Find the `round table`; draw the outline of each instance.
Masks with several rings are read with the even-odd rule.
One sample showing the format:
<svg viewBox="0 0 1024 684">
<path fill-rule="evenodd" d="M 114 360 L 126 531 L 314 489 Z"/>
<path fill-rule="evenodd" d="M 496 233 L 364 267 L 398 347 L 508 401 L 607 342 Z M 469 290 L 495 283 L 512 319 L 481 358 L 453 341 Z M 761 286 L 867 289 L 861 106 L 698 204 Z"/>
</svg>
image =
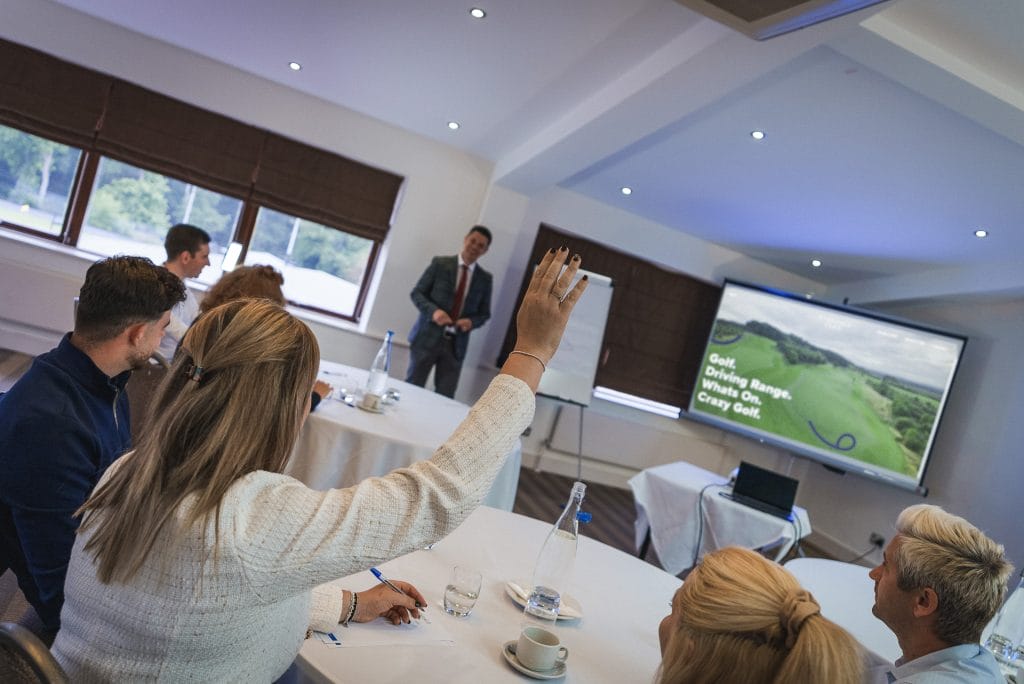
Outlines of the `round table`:
<svg viewBox="0 0 1024 684">
<path fill-rule="evenodd" d="M 489 507 L 480 507 L 454 532 L 430 549 L 414 552 L 380 566 L 386 577 L 413 582 L 429 601 L 428 616 L 451 641 L 424 643 L 413 638 L 384 646 L 333 647 L 314 637 L 305 642 L 297 661 L 300 682 L 444 682 L 448 684 L 478 684 L 482 682 L 523 682 L 528 680 L 506 663 L 500 652 L 504 643 L 517 638 L 523 611 L 505 594 L 504 581 L 528 577 L 551 524 Z M 581 535 L 579 542 L 574 577 L 568 593 L 581 602 L 583 619 L 558 622 L 557 631 L 570 652 L 565 682 L 595 683 L 651 682 L 660 662 L 657 625 L 669 611 L 671 598 L 681 580 L 641 560 Z M 444 587 L 453 565 L 467 564 L 483 572 L 482 592 L 469 618 L 454 618 L 441 608 Z M 340 585 L 357 590 L 368 588 L 376 581 L 368 571 L 340 580 Z M 342 641 L 364 625 L 337 630 Z"/>
</svg>

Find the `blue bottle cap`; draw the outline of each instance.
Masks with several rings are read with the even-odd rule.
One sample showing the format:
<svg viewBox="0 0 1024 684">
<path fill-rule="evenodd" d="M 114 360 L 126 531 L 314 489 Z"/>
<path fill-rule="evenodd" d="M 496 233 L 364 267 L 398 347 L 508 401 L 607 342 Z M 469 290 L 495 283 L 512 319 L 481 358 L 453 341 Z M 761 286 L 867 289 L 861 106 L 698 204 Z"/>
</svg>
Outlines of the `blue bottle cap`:
<svg viewBox="0 0 1024 684">
<path fill-rule="evenodd" d="M 578 522 L 589 523 L 592 519 L 592 513 L 583 511 L 578 511 L 576 517 Z"/>
</svg>

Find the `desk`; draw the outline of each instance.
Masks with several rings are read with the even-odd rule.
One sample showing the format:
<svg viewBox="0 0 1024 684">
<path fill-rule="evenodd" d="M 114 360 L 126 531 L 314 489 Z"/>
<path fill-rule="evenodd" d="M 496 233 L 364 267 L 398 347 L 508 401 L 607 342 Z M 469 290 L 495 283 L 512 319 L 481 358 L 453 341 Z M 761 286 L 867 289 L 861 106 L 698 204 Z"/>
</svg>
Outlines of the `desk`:
<svg viewBox="0 0 1024 684">
<path fill-rule="evenodd" d="M 297 440 L 285 472 L 313 488 L 321 490 L 351 486 L 368 477 L 377 476 L 428 458 L 449 436 L 470 411 L 468 406 L 420 387 L 392 379 L 388 386 L 401 391 L 400 401 L 386 407 L 383 414 L 370 413 L 335 399 L 324 399 L 316 411 L 310 415 Z M 521 446 L 518 442 L 498 474 L 491 491 L 484 500 L 484 504 L 508 510 L 513 508 L 521 462 Z M 351 391 L 364 386 L 368 371 L 323 360 L 319 377 L 339 389 L 344 387 Z"/>
<path fill-rule="evenodd" d="M 730 545 L 758 549 L 779 544 L 775 559 L 781 559 L 796 540 L 810 534 L 811 527 L 807 511 L 794 506 L 795 520 L 790 522 L 725 498 L 718 493 L 729 490 L 727 478 L 684 462 L 678 462 L 643 470 L 628 481 L 636 500 L 637 516 L 635 526 L 637 550 L 641 548 L 644 539 L 649 532 L 662 566 L 667 572 L 676 575 L 693 565 L 699 528 L 698 500 L 702 501 L 703 515 L 700 555 Z"/>
<path fill-rule="evenodd" d="M 893 663 L 902 653 L 895 635 L 871 612 L 874 601 L 874 582 L 868 576 L 869 569 L 858 565 L 831 560 L 814 558 L 796 558 L 786 563 L 785 567 L 798 579 L 803 587 L 812 593 L 821 607 L 823 615 L 845 629 L 864 646 L 868 653 L 870 664 Z"/>
<path fill-rule="evenodd" d="M 450 535 L 428 550 L 417 551 L 380 566 L 386 576 L 413 581 L 428 600 L 430 620 L 442 623 L 455 643 L 449 647 L 444 645 L 332 648 L 313 638 L 306 641 L 296 661 L 300 682 L 443 682 L 447 684 L 518 683 L 532 681 L 512 669 L 500 655 L 503 643 L 517 638 L 523 611 L 507 597 L 502 586 L 506 580 L 528 577 L 551 524 L 493 508 L 481 507 Z M 579 540 L 574 581 L 568 593 L 580 601 L 584 617 L 578 621 L 559 621 L 557 631 L 570 652 L 566 677 L 558 682 L 596 683 L 651 682 L 660 660 L 657 624 L 669 613 L 671 596 L 682 583 L 676 578 L 628 554 L 583 536 Z M 443 589 L 453 565 L 463 564 L 479 568 L 484 576 L 480 597 L 469 618 L 455 618 L 442 611 Z M 342 580 L 341 584 L 361 591 L 375 581 L 368 571 Z"/>
</svg>

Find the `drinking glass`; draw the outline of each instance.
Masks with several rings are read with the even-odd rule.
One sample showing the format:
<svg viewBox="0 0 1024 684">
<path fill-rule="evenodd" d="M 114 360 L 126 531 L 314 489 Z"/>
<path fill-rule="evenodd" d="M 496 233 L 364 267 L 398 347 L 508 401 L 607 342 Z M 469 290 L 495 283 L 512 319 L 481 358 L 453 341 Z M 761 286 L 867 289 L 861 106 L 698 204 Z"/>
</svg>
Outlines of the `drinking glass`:
<svg viewBox="0 0 1024 684">
<path fill-rule="evenodd" d="M 482 581 L 482 574 L 477 570 L 463 566 L 454 566 L 444 593 L 444 607 L 446 612 L 457 617 L 465 617 L 469 615 L 479 595 Z"/>
</svg>

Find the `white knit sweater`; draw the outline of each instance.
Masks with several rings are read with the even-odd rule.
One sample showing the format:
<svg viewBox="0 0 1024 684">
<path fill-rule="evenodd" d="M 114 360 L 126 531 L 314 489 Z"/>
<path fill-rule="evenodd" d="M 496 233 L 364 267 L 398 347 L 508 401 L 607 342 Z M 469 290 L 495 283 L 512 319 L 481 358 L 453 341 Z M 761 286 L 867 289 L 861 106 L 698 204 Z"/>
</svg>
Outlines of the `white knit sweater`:
<svg viewBox="0 0 1024 684">
<path fill-rule="evenodd" d="M 527 385 L 511 376 L 498 375 L 465 420 L 430 459 L 342 490 L 316 491 L 285 475 L 255 471 L 230 487 L 221 506 L 218 562 L 208 561 L 200 576 L 200 560 L 205 554 L 198 527 L 176 545 L 168 532 L 130 583 L 105 585 L 97 579 L 91 555 L 82 551 L 89 534 L 78 535 L 66 579 L 62 626 L 52 650 L 73 682 L 158 680 L 273 681 L 293 662 L 308 627 L 327 630 L 339 622 L 342 606 L 341 590 L 322 585 L 435 542 L 456 528 L 481 501 L 518 437 L 532 419 L 535 401 Z M 207 536 L 211 546 L 214 538 L 211 521 Z M 180 521 L 189 503 L 177 513 Z"/>
</svg>

